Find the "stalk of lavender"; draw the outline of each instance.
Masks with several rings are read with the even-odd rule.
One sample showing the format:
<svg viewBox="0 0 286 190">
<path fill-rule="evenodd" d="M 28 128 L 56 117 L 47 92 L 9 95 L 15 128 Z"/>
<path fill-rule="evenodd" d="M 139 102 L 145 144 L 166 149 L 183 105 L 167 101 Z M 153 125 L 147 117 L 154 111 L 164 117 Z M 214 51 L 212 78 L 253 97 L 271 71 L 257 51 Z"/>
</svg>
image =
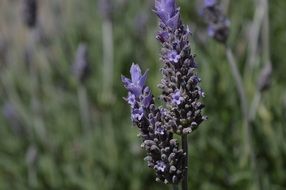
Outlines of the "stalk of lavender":
<svg viewBox="0 0 286 190">
<path fill-rule="evenodd" d="M 128 97 L 125 99 L 131 107 L 131 119 L 133 123 L 140 130 L 139 135 L 143 142 L 141 146 L 144 148 L 147 153 L 146 160 L 149 167 L 155 170 L 156 176 L 156 180 L 166 183 L 177 184 L 183 178 L 183 162 L 185 155 L 183 151 L 179 146 L 177 140 L 173 138 L 173 133 L 167 130 L 165 123 L 165 119 L 166 109 L 162 108 L 157 108 L 154 104 L 154 99 L 149 88 L 145 84 L 147 76 L 147 71 L 142 76 L 141 71 L 138 65 L 133 64 L 130 69 L 131 79 L 122 76 L 122 81 L 125 87 L 128 91 Z"/>
<path fill-rule="evenodd" d="M 90 67 L 88 61 L 88 55 L 87 46 L 84 44 L 80 44 L 78 47 L 76 54 L 75 61 L 73 65 L 73 72 L 77 80 L 78 86 L 78 96 L 80 111 L 82 125 L 83 125 L 85 130 L 88 130 L 91 126 L 90 112 L 89 107 L 89 103 L 85 85 L 84 84 L 84 83 L 88 76 L 90 71 Z"/>
<path fill-rule="evenodd" d="M 103 79 L 104 83 L 103 84 L 102 94 L 101 96 L 103 100 L 105 103 L 110 102 L 113 100 L 113 94 L 112 90 L 113 86 L 113 82 L 114 62 L 114 55 L 113 34 L 113 23 L 112 19 L 113 15 L 113 7 L 112 0 L 100 0 L 99 2 L 99 6 L 102 18 L 102 33 L 103 55 L 103 68 L 102 66 Z"/>
<path fill-rule="evenodd" d="M 161 60 L 163 64 L 162 73 L 163 77 L 160 84 L 158 85 L 162 90 L 161 99 L 166 103 L 166 113 L 165 120 L 167 129 L 172 132 L 176 133 L 181 136 L 182 142 L 182 146 L 185 156 L 183 164 L 184 166 L 184 171 L 182 185 L 182 190 L 188 190 L 188 142 L 187 135 L 196 129 L 206 117 L 202 115 L 201 111 L 204 106 L 200 101 L 200 97 L 204 97 L 204 93 L 200 87 L 199 84 L 201 80 L 196 73 L 197 65 L 191 52 L 190 44 L 189 42 L 190 32 L 189 28 L 183 25 L 180 16 L 180 10 L 177 6 L 175 0 L 156 0 L 155 5 L 155 12 L 159 18 L 159 26 L 160 28 L 157 35 L 157 39 L 161 42 L 162 46 L 161 53 Z"/>
<path fill-rule="evenodd" d="M 3 116 L 6 118 L 14 133 L 21 136 L 21 135 L 25 136 L 27 132 L 23 125 L 21 121 L 20 115 L 19 114 L 15 108 L 15 106 L 10 102 L 8 101 L 4 103 L 3 110 Z"/>
<path fill-rule="evenodd" d="M 39 65 L 35 64 L 35 53 L 37 49 L 37 35 L 36 30 L 38 26 L 38 0 L 22 0 L 22 12 L 23 22 L 25 26 L 29 29 L 27 46 L 25 50 L 25 54 L 26 62 L 29 67 L 31 86 L 31 107 L 33 115 L 33 125 L 37 134 L 41 140 L 46 141 L 46 132 L 45 125 L 42 114 L 42 104 L 40 99 L 39 90 L 40 86 L 39 81 L 40 74 L 39 73 Z"/>
<path fill-rule="evenodd" d="M 158 16 L 160 21 L 160 28 L 157 35 L 157 39 L 161 42 L 162 46 L 161 53 L 161 60 L 163 64 L 163 68 L 161 69 L 163 77 L 158 87 L 162 89 L 161 99 L 166 103 L 168 114 L 166 118 L 168 130 L 169 130 L 180 135 L 186 135 L 196 129 L 206 117 L 202 116 L 201 111 L 204 106 L 199 100 L 202 97 L 204 97 L 204 93 L 200 87 L 199 84 L 201 80 L 196 73 L 197 65 L 191 52 L 189 40 L 190 34 L 190 30 L 181 23 L 179 9 L 176 5 L 175 0 L 156 0 L 155 12 Z"/>
<path fill-rule="evenodd" d="M 266 91 L 270 88 L 271 84 L 272 66 L 270 55 L 269 40 L 269 10 L 268 0 L 263 0 L 261 4 L 262 8 L 265 11 L 261 11 L 264 13 L 262 17 L 262 28 L 261 32 L 262 38 L 262 50 L 263 54 L 262 59 L 264 65 L 259 76 L 259 78 L 257 82 L 257 90 L 253 102 L 252 100 L 252 105 L 250 111 L 250 118 L 253 122 L 256 116 L 257 108 L 259 105 L 261 101 L 262 93 Z"/>
<path fill-rule="evenodd" d="M 133 64 L 130 71 L 131 75 L 131 80 L 123 76 L 122 80 L 125 87 L 129 92 L 128 96 L 125 100 L 131 105 L 131 118 L 133 122 L 139 129 L 143 142 L 142 146 L 146 149 L 148 155 L 146 158 L 149 167 L 153 168 L 156 172 L 157 180 L 174 184 L 173 189 L 178 189 L 177 185 L 182 179 L 182 190 L 188 190 L 188 144 L 187 135 L 196 129 L 206 117 L 201 115 L 201 111 L 204 106 L 199 100 L 205 95 L 199 85 L 200 79 L 196 73 L 197 66 L 192 55 L 189 42 L 190 32 L 188 28 L 183 25 L 180 19 L 180 12 L 174 0 L 156 0 L 155 5 L 155 12 L 160 20 L 160 29 L 157 35 L 157 39 L 162 43 L 161 60 L 164 66 L 161 70 L 163 75 L 161 82 L 158 86 L 162 89 L 161 99 L 165 102 L 165 106 L 157 108 L 154 104 L 154 100 L 149 88 L 145 86 L 146 76 L 146 72 L 142 75 L 139 66 Z M 173 138 L 174 134 L 181 136 L 182 143 L 179 149 L 179 143 Z"/>
</svg>

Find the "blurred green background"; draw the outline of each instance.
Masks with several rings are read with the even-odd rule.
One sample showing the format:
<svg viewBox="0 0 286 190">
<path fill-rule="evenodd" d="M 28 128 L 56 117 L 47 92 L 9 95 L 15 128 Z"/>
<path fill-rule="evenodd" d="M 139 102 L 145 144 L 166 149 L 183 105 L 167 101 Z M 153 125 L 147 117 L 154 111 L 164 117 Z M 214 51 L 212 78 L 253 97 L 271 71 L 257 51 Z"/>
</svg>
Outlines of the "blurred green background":
<svg viewBox="0 0 286 190">
<path fill-rule="evenodd" d="M 129 68 L 132 62 L 138 63 L 144 70 L 150 68 L 148 84 L 156 96 L 161 92 L 155 87 L 161 78 L 159 55 L 160 47 L 155 38 L 157 27 L 156 17 L 152 11 L 154 1 L 132 0 L 114 0 L 98 2 L 97 0 L 38 0 L 38 9 L 37 24 L 34 29 L 27 27 L 23 21 L 23 0 L 0 0 L 0 105 L 2 110 L 0 116 L 0 190 L 40 189 L 97 190 L 159 190 L 170 188 L 165 185 L 155 182 L 153 173 L 143 160 L 144 154 L 140 147 L 140 140 L 136 137 L 137 129 L 131 125 L 128 106 L 122 98 L 126 93 L 120 80 L 121 73 L 129 76 Z M 204 101 L 206 106 L 205 113 L 210 118 L 200 128 L 189 136 L 190 145 L 189 176 L 190 189 L 211 190 L 233 189 L 242 190 L 249 189 L 282 190 L 286 189 L 286 88 L 286 65 L 285 56 L 286 34 L 286 1 L 278 0 L 269 0 L 269 26 L 264 23 L 268 10 L 264 3 L 268 0 L 242 0 L 238 1 L 222 0 L 221 4 L 231 21 L 231 31 L 229 42 L 244 80 L 249 104 L 255 98 L 259 74 L 266 63 L 265 54 L 269 53 L 273 68 L 272 86 L 269 90 L 262 93 L 255 120 L 251 124 L 251 145 L 245 144 L 239 98 L 236 92 L 235 84 L 228 66 L 224 47 L 207 36 L 206 27 L 199 15 L 200 3 L 194 0 L 179 0 L 183 21 L 191 27 L 193 34 L 191 41 L 202 81 L 202 86 L 206 93 Z M 82 43 L 86 44 L 88 52 L 89 74 L 85 81 L 79 82 L 73 71 L 77 48 Z M 269 50 L 265 49 L 265 32 L 269 29 Z M 244 149 L 251 146 L 251 157 Z M 252 164 L 250 157 L 256 161 Z"/>
</svg>

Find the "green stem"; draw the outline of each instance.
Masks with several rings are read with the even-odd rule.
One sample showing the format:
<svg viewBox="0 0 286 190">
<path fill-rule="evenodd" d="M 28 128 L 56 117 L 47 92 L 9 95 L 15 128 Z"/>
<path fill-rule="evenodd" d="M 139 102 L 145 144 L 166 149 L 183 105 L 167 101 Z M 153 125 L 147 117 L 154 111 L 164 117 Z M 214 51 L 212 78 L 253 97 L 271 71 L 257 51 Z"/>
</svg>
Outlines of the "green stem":
<svg viewBox="0 0 286 190">
<path fill-rule="evenodd" d="M 40 88 L 39 79 L 39 65 L 35 63 L 35 57 L 37 49 L 36 38 L 36 32 L 35 30 L 31 30 L 29 34 L 29 39 L 27 48 L 28 57 L 27 62 L 28 60 L 30 79 L 31 107 L 32 112 L 33 116 L 32 122 L 33 122 L 34 129 L 40 140 L 45 141 L 46 137 L 46 131 L 42 113 L 42 103 L 40 99 L 39 88 Z"/>
<path fill-rule="evenodd" d="M 80 112 L 81 120 L 83 126 L 85 131 L 88 131 L 91 127 L 91 123 L 90 114 L 88 98 L 85 86 L 83 84 L 79 84 L 78 89 L 78 96 Z"/>
<path fill-rule="evenodd" d="M 246 94 L 245 92 L 243 83 L 242 78 L 237 67 L 233 54 L 231 49 L 227 47 L 226 51 L 229 65 L 231 69 L 232 74 L 235 81 L 237 90 L 239 95 L 241 106 L 241 110 L 245 120 L 248 122 L 248 114 L 247 101 Z"/>
<path fill-rule="evenodd" d="M 251 122 L 255 121 L 257 110 L 258 107 L 261 101 L 261 94 L 258 89 L 257 91 L 251 105 L 249 116 L 250 122 Z"/>
<path fill-rule="evenodd" d="M 114 61 L 114 56 L 113 37 L 113 24 L 111 20 L 109 19 L 104 19 L 102 24 L 102 28 L 103 52 L 103 82 L 102 98 L 105 103 L 111 103 L 109 102 L 113 99 L 113 95 L 112 89 L 113 85 Z"/>
<path fill-rule="evenodd" d="M 188 190 L 188 142 L 187 135 L 182 135 L 182 147 L 184 154 L 185 152 L 185 157 L 183 165 L 185 166 L 184 169 L 184 173 L 182 183 L 182 190 Z"/>
<path fill-rule="evenodd" d="M 243 83 L 242 78 L 237 67 L 233 54 L 231 49 L 227 47 L 226 52 L 228 60 L 229 65 L 231 70 L 232 75 L 235 81 L 236 87 L 239 95 L 241 107 L 241 111 L 243 116 L 243 136 L 245 137 L 244 142 L 244 148 L 245 154 L 243 155 L 246 155 L 244 159 L 243 163 L 246 163 L 247 158 L 250 154 L 251 149 L 249 145 L 250 139 L 249 120 L 248 112 L 247 103 L 246 93 L 245 92 Z"/>
<path fill-rule="evenodd" d="M 174 185 L 176 184 L 172 185 L 172 190 L 179 190 L 178 185 Z"/>
<path fill-rule="evenodd" d="M 249 120 L 250 122 L 249 115 L 247 99 L 244 86 L 243 83 L 242 78 L 237 67 L 233 54 L 231 49 L 227 47 L 226 52 L 228 60 L 234 80 L 235 80 L 237 91 L 238 91 L 241 104 L 241 109 L 243 116 L 243 135 L 245 139 L 244 140 L 244 151 L 245 158 L 243 159 L 243 165 L 245 165 L 244 163 L 246 163 L 248 158 L 250 158 L 252 172 L 256 179 L 254 183 L 254 184 L 258 190 L 259 185 L 257 168 L 256 163 L 256 159 L 254 149 L 252 143 L 252 138 L 250 125 Z"/>
</svg>

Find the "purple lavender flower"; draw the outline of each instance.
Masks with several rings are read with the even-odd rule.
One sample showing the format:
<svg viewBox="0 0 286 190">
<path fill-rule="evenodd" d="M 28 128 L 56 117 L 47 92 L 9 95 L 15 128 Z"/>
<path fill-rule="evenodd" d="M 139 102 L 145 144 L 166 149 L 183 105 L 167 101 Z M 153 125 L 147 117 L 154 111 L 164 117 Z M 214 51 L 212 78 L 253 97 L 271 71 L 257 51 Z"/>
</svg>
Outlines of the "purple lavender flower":
<svg viewBox="0 0 286 190">
<path fill-rule="evenodd" d="M 205 21 L 208 25 L 208 35 L 216 40 L 221 43 L 226 43 L 227 39 L 228 39 L 230 22 L 225 16 L 218 5 L 217 1 L 215 0 L 205 0 L 204 3 L 204 7 L 202 11 L 202 17 L 203 15 Z"/>
<path fill-rule="evenodd" d="M 144 111 L 142 107 L 141 107 L 137 109 L 133 109 L 131 114 L 133 122 L 134 121 L 141 121 L 141 119 L 142 119 L 144 115 Z"/>
<path fill-rule="evenodd" d="M 164 172 L 165 171 L 167 167 L 165 163 L 162 161 L 157 161 L 155 167 L 156 170 L 160 172 Z"/>
<path fill-rule="evenodd" d="M 141 71 L 138 65 L 132 64 L 130 71 L 131 79 L 122 76 L 122 81 L 125 87 L 128 91 L 128 97 L 124 99 L 129 103 L 131 110 L 131 118 L 135 126 L 137 126 L 140 132 L 139 134 L 143 140 L 142 147 L 146 150 L 147 154 L 145 159 L 147 162 L 149 167 L 154 169 L 156 172 L 157 180 L 162 181 L 166 183 L 178 183 L 181 178 L 182 178 L 183 168 L 182 162 L 184 158 L 183 150 L 179 148 L 179 145 L 173 137 L 173 134 L 166 129 L 164 123 L 164 119 L 165 110 L 156 108 L 154 104 L 153 96 L 149 88 L 145 84 L 147 76 L 147 71 L 142 76 Z M 170 168 L 177 168 L 174 170 L 170 173 Z"/>
<path fill-rule="evenodd" d="M 167 55 L 167 60 L 168 58 L 170 62 L 178 63 L 179 59 L 181 58 L 180 54 L 176 53 L 178 52 L 174 50 L 172 50 L 168 52 Z"/>
<path fill-rule="evenodd" d="M 172 95 L 172 99 L 171 102 L 175 105 L 180 105 L 184 100 L 184 99 L 181 94 L 180 90 L 176 90 Z"/>
<path fill-rule="evenodd" d="M 135 95 L 130 92 L 128 94 L 127 100 L 128 104 L 132 107 L 130 108 L 134 108 L 136 102 L 136 98 Z"/>
<path fill-rule="evenodd" d="M 175 1 L 173 0 L 156 0 L 155 3 L 155 12 L 164 24 L 169 27 L 173 29 L 175 29 L 178 25 L 180 20 L 179 19 L 180 15 L 179 13 L 179 9 L 176 5 Z"/>
<path fill-rule="evenodd" d="M 130 71 L 131 75 L 131 80 L 123 76 L 122 77 L 122 81 L 125 87 L 133 94 L 137 97 L 141 95 L 140 94 L 142 93 L 143 86 L 144 87 L 147 75 L 147 70 L 142 76 L 141 71 L 138 65 L 132 64 Z"/>
<path fill-rule="evenodd" d="M 157 13 L 159 10 L 163 10 L 161 14 L 156 13 L 160 20 L 160 29 L 158 32 L 157 36 L 169 36 L 161 41 L 162 37 L 157 37 L 162 44 L 161 57 L 163 64 L 162 73 L 163 77 L 159 86 L 162 90 L 161 99 L 166 102 L 167 106 L 165 117 L 166 123 L 166 127 L 170 130 L 181 135 L 193 131 L 206 117 L 202 116 L 201 111 L 203 107 L 199 100 L 202 96 L 203 92 L 199 85 L 200 79 L 196 72 L 197 65 L 191 53 L 190 44 L 189 42 L 190 32 L 189 28 L 183 25 L 180 19 L 178 21 L 175 28 L 166 25 L 166 19 L 160 14 L 172 15 L 176 12 L 177 17 L 180 18 L 180 9 L 175 5 L 175 0 L 169 1 L 166 0 L 156 1 Z M 194 122 L 198 124 L 195 128 L 191 123 Z M 172 14 L 167 14 L 164 10 L 169 10 Z M 162 9 L 168 5 L 168 8 Z"/>
<path fill-rule="evenodd" d="M 146 85 L 147 71 L 142 75 L 141 70 L 138 65 L 132 64 L 130 71 L 131 79 L 122 76 L 122 81 L 125 87 L 128 91 L 128 97 L 124 99 L 129 103 L 131 110 L 131 117 L 134 124 L 140 130 L 139 134 L 143 141 L 141 146 L 146 150 L 147 154 L 145 158 L 149 167 L 154 169 L 156 173 L 156 180 L 160 182 L 178 184 L 182 178 L 187 179 L 187 158 L 186 149 L 179 148 L 177 140 L 173 138 L 174 132 L 184 137 L 198 127 L 206 117 L 202 116 L 201 111 L 204 106 L 199 100 L 204 94 L 199 85 L 200 79 L 196 73 L 197 65 L 192 55 L 189 42 L 190 30 L 181 23 L 179 9 L 176 5 L 175 0 L 156 0 L 155 5 L 155 12 L 158 16 L 160 20 L 160 29 L 156 37 L 162 44 L 161 59 L 163 63 L 162 73 L 163 77 L 159 86 L 162 90 L 161 99 L 166 102 L 166 107 L 157 108 L 154 103 L 154 99 L 150 89 Z"/>
<path fill-rule="evenodd" d="M 83 82 L 86 80 L 90 72 L 90 67 L 88 61 L 88 53 L 86 44 L 82 43 L 80 43 L 77 49 L 74 63 L 72 67 L 73 72 L 78 81 Z"/>
</svg>

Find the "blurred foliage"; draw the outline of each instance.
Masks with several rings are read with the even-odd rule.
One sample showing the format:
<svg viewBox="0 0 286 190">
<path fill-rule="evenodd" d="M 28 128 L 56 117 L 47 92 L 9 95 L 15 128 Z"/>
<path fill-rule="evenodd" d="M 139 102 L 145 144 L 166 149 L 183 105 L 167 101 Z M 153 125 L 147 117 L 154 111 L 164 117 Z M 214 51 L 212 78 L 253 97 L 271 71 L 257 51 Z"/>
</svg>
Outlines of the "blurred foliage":
<svg viewBox="0 0 286 190">
<path fill-rule="evenodd" d="M 120 81 L 121 73 L 128 75 L 129 67 L 133 61 L 140 64 L 144 69 L 150 68 L 148 82 L 156 96 L 160 93 L 156 86 L 160 79 L 159 46 L 155 38 L 156 26 L 156 18 L 152 10 L 152 1 L 111 0 L 112 9 L 110 17 L 106 18 L 98 1 L 88 0 L 84 1 L 76 0 L 61 1 L 55 0 L 43 1 L 39 0 L 38 25 L 36 29 L 28 29 L 23 23 L 21 12 L 21 1 L 11 0 L 0 0 L 0 103 L 2 110 L 0 117 L 0 189 L 52 189 L 149 190 L 165 189 L 166 185 L 156 183 L 152 172 L 143 161 L 144 153 L 140 148 L 140 140 L 136 137 L 137 129 L 131 126 L 128 105 L 121 99 L 126 93 Z M 262 94 L 262 100 L 259 105 L 256 119 L 252 124 L 252 139 L 256 161 L 255 176 L 249 161 L 244 162 L 242 122 L 238 98 L 223 47 L 207 37 L 205 27 L 200 18 L 198 3 L 190 0 L 179 0 L 184 21 L 191 26 L 193 33 L 192 44 L 202 79 L 202 85 L 207 95 L 204 100 L 206 107 L 205 111 L 209 118 L 198 131 L 190 135 L 190 174 L 189 178 L 191 189 L 235 189 L 254 189 L 255 179 L 263 190 L 281 190 L 286 188 L 286 143 L 285 139 L 286 109 L 286 84 L 284 48 L 286 41 L 286 30 L 285 19 L 286 1 L 270 0 L 270 52 L 274 70 L 273 74 L 272 89 Z M 263 64 L 260 38 L 257 42 L 258 52 L 257 63 L 252 72 L 248 72 L 246 60 L 249 52 L 249 29 L 253 19 L 256 7 L 253 1 L 246 0 L 234 1 L 222 0 L 231 20 L 231 35 L 229 42 L 235 53 L 236 58 L 244 78 L 249 100 L 254 97 L 257 77 Z M 83 83 L 86 93 L 87 109 L 90 113 L 92 127 L 85 128 L 81 120 L 79 94 L 81 88 L 72 72 L 72 67 L 77 47 L 82 41 L 88 45 L 91 76 Z M 104 45 L 104 39 L 109 38 L 102 28 L 107 23 L 111 24 L 113 31 L 113 63 L 109 75 L 104 77 L 104 51 L 110 51 Z M 106 80 L 111 80 L 111 86 L 104 85 Z M 107 95 L 104 88 L 110 88 Z"/>
</svg>

